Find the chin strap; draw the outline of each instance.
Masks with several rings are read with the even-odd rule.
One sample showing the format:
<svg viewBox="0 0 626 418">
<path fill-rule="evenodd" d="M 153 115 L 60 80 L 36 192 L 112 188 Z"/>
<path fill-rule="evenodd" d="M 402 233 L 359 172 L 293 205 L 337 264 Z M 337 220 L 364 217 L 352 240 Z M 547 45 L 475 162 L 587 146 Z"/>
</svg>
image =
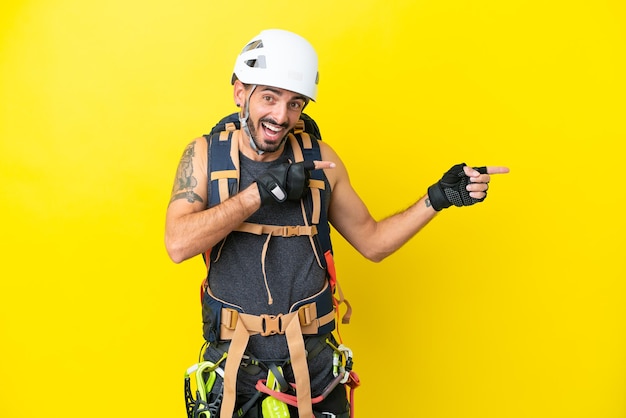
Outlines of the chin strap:
<svg viewBox="0 0 626 418">
<path fill-rule="evenodd" d="M 260 150 L 255 143 L 253 137 L 247 124 L 249 117 L 249 104 L 250 98 L 257 86 L 253 85 L 243 106 L 243 115 L 239 114 L 239 119 L 241 126 L 241 128 L 246 134 L 249 138 L 251 148 L 259 155 L 263 155 L 264 151 Z"/>
</svg>

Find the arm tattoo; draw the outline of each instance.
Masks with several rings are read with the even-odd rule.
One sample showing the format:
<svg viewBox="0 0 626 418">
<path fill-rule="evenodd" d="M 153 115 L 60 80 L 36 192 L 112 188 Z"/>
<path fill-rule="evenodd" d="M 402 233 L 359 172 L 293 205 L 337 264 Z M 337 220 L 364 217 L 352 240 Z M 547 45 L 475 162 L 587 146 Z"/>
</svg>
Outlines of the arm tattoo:
<svg viewBox="0 0 626 418">
<path fill-rule="evenodd" d="M 429 198 L 426 198 L 425 201 L 425 206 L 427 207 L 431 207 L 432 205 Z"/>
<path fill-rule="evenodd" d="M 189 203 L 193 203 L 197 201 L 203 202 L 202 197 L 195 193 L 193 189 L 198 184 L 197 180 L 193 175 L 193 157 L 195 154 L 195 142 L 190 144 L 189 144 L 183 153 L 178 168 L 170 202 L 181 199 L 186 199 Z"/>
</svg>

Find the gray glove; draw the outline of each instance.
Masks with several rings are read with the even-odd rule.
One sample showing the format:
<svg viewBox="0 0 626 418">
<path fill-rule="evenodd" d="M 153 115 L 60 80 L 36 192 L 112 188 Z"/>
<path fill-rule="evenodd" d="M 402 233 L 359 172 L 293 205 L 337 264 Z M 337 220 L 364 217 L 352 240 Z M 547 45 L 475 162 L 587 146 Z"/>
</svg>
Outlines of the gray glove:
<svg viewBox="0 0 626 418">
<path fill-rule="evenodd" d="M 309 188 L 310 170 L 316 169 L 313 161 L 303 161 L 305 162 L 293 163 L 285 162 L 271 168 L 257 177 L 256 181 L 258 185 L 262 205 L 272 204 L 277 202 L 281 203 L 287 200 L 300 200 Z"/>
<path fill-rule="evenodd" d="M 471 197 L 465 187 L 469 184 L 469 178 L 465 173 L 463 168 L 466 164 L 462 163 L 454 166 L 443 175 L 442 179 L 428 188 L 428 196 L 432 206 L 437 212 L 453 205 L 458 207 L 463 206 L 469 206 L 484 200 L 486 196 L 481 199 L 476 199 Z M 487 167 L 475 167 L 473 168 L 482 174 L 487 174 Z"/>
</svg>

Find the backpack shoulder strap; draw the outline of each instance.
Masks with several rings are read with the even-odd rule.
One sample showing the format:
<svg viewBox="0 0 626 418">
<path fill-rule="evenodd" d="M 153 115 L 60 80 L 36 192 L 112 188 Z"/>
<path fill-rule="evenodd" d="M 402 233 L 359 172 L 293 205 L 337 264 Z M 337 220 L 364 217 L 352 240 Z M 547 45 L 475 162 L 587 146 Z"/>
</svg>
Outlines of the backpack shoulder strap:
<svg viewBox="0 0 626 418">
<path fill-rule="evenodd" d="M 333 299 L 338 314 L 340 304 L 346 304 L 346 311 L 342 318 L 342 323 L 346 324 L 350 321 L 352 310 L 350 303 L 344 298 L 343 293 L 337 279 L 334 262 L 332 244 L 330 234 L 330 227 L 327 217 L 327 213 L 324 207 L 325 203 L 324 199 L 326 183 L 323 170 L 312 170 L 309 184 L 310 192 L 305 200 L 305 208 L 313 225 L 317 225 L 318 234 L 313 238 L 317 254 L 324 255 L 318 258 L 322 266 L 326 269 L 333 295 L 336 290 L 339 296 Z M 296 131 L 288 137 L 296 161 L 322 161 L 319 140 L 305 131 Z M 340 339 L 342 338 L 337 330 Z"/>
<path fill-rule="evenodd" d="M 225 123 L 216 125 L 210 133 L 204 136 L 207 142 L 207 175 L 208 181 L 207 190 L 208 196 L 207 203 L 207 207 L 213 207 L 224 201 L 238 192 L 239 186 L 239 151 L 238 147 L 239 141 L 234 137 L 237 130 L 236 125 L 230 121 Z M 215 259 L 221 250 L 224 240 L 220 243 L 204 253 L 203 258 L 208 271 L 210 267 L 210 262 L 211 258 Z M 218 127 L 224 129 L 217 132 Z"/>
<path fill-rule="evenodd" d="M 330 239 L 330 230 L 324 206 L 324 200 L 326 184 L 325 177 L 323 170 L 312 170 L 309 185 L 311 190 L 310 197 L 307 201 L 306 208 L 310 216 L 311 223 L 318 226 L 318 233 L 320 242 L 321 252 L 323 255 L 328 251 L 332 252 L 332 245 Z M 296 162 L 301 161 L 321 161 L 322 159 L 318 139 L 303 131 L 298 132 L 296 129 L 294 133 L 289 135 L 290 144 L 293 151 Z"/>
<path fill-rule="evenodd" d="M 207 177 L 209 180 L 209 193 L 208 206 L 213 207 L 227 199 L 238 192 L 239 176 L 239 156 L 238 141 L 236 137 L 233 141 L 234 134 L 237 130 L 234 123 L 228 123 L 224 125 L 225 130 L 205 135 L 207 142 Z"/>
</svg>

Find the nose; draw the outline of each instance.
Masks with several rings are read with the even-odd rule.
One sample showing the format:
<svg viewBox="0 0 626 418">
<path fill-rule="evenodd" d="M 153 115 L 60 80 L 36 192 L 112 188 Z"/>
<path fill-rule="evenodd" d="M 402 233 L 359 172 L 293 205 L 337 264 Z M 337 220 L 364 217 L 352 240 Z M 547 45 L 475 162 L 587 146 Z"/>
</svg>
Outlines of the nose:
<svg viewBox="0 0 626 418">
<path fill-rule="evenodd" d="M 275 121 L 278 125 L 282 125 L 288 123 L 288 104 L 286 103 L 282 103 L 278 106 L 275 106 L 273 110 L 272 115 L 274 117 Z"/>
</svg>

